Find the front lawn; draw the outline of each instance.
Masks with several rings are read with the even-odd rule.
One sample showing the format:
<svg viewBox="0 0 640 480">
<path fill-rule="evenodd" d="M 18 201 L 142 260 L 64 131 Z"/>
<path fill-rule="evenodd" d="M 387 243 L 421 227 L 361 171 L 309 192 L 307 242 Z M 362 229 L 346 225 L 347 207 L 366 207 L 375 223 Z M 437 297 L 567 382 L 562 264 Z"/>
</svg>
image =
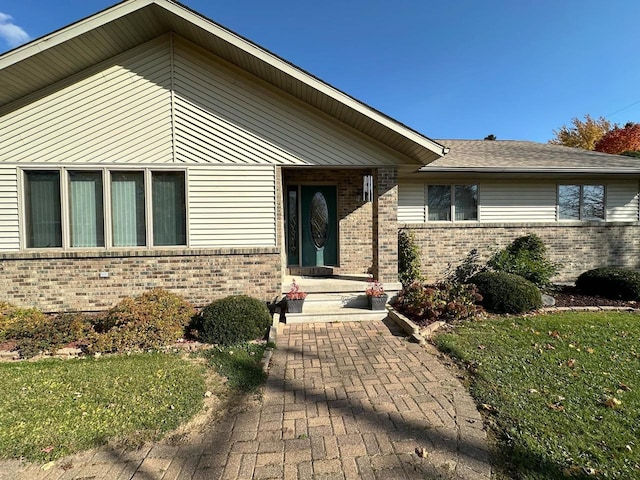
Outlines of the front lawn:
<svg viewBox="0 0 640 480">
<path fill-rule="evenodd" d="M 0 458 L 24 458 L 34 461 L 48 461 L 78 451 L 101 445 L 114 438 L 130 443 L 138 443 L 157 438 L 192 416 L 201 408 L 205 390 L 204 368 L 174 355 L 156 353 L 71 360 L 49 360 L 0 364 Z"/>
<path fill-rule="evenodd" d="M 461 324 L 451 332 L 438 335 L 435 340 L 437 346 L 460 362 L 471 373 L 470 389 L 480 409 L 484 411 L 496 435 L 498 452 L 495 460 L 501 475 L 510 478 L 535 479 L 580 478 L 640 478 L 640 316 L 627 313 L 565 313 L 525 317 L 490 318 Z"/>
</svg>

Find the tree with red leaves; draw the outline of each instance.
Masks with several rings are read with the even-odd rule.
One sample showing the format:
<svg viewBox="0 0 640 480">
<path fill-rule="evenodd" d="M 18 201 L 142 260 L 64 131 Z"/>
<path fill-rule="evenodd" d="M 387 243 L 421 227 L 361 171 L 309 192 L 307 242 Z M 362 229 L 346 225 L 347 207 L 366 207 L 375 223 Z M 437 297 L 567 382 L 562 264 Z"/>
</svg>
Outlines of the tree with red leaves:
<svg viewBox="0 0 640 480">
<path fill-rule="evenodd" d="M 627 152 L 640 151 L 640 123 L 629 122 L 623 127 L 615 127 L 604 135 L 595 145 L 595 151 L 613 154 L 621 154 Z"/>
</svg>

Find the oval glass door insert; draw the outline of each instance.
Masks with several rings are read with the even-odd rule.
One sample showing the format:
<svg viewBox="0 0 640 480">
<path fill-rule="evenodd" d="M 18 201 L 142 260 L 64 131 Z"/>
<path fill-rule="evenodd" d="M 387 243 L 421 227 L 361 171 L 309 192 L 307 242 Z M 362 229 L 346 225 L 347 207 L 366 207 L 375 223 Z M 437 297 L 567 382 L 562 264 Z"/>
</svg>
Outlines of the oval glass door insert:
<svg viewBox="0 0 640 480">
<path fill-rule="evenodd" d="M 329 214 L 326 200 L 324 196 L 321 192 L 316 192 L 312 199 L 310 206 L 310 219 L 311 235 L 315 246 L 319 249 L 323 248 L 327 242 Z"/>
</svg>

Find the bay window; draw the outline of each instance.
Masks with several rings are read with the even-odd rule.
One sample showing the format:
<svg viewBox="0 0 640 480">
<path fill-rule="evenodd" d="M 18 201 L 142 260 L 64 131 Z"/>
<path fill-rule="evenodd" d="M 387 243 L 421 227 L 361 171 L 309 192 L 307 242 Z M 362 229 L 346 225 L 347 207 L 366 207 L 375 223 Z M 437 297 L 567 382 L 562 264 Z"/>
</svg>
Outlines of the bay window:
<svg viewBox="0 0 640 480">
<path fill-rule="evenodd" d="M 112 170 L 24 170 L 24 214 L 25 234 L 24 243 L 27 248 L 82 248 L 182 246 L 187 245 L 186 228 L 186 204 L 185 171 L 134 170 L 128 171 Z"/>
</svg>

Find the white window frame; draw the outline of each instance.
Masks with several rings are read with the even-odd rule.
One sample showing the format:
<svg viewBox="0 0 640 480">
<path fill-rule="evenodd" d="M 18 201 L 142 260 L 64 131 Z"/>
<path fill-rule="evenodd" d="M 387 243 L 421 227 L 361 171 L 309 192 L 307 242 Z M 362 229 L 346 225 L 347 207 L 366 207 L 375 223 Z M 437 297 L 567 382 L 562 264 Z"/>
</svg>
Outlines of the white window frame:
<svg viewBox="0 0 640 480">
<path fill-rule="evenodd" d="M 453 184 L 447 183 L 425 183 L 425 221 L 428 223 L 476 223 L 480 221 L 480 184 L 476 183 L 457 183 Z M 471 185 L 476 187 L 477 202 L 476 205 L 476 220 L 456 220 L 455 195 L 455 187 Z M 450 220 L 429 220 L 429 186 L 445 186 L 450 188 Z"/>
<path fill-rule="evenodd" d="M 556 190 L 556 221 L 561 222 L 606 222 L 608 213 L 607 210 L 607 185 L 603 183 L 557 183 Z M 578 211 L 579 215 L 579 219 L 572 219 L 560 218 L 560 188 L 563 186 L 575 186 L 580 188 L 579 203 Z M 585 219 L 583 206 L 584 200 L 584 186 L 594 186 L 603 187 L 603 202 L 602 206 L 603 210 L 603 218 L 591 218 Z"/>
<path fill-rule="evenodd" d="M 43 165 L 20 168 L 19 180 L 19 204 L 20 246 L 21 250 L 34 251 L 51 251 L 118 250 L 185 249 L 190 248 L 189 213 L 188 169 L 171 167 L 138 167 L 134 168 L 124 165 L 115 165 L 108 167 L 64 166 L 66 167 Z M 26 200 L 26 172 L 38 172 L 41 171 L 59 171 L 60 185 L 60 197 L 62 240 L 62 247 L 43 248 L 39 247 L 27 247 L 26 228 L 27 221 Z M 104 247 L 71 247 L 69 172 L 102 172 L 102 178 Z M 111 202 L 111 172 L 143 172 L 145 195 L 145 245 L 117 247 L 113 245 Z M 157 172 L 171 172 L 182 173 L 184 177 L 186 245 L 153 246 L 152 174 Z"/>
</svg>

